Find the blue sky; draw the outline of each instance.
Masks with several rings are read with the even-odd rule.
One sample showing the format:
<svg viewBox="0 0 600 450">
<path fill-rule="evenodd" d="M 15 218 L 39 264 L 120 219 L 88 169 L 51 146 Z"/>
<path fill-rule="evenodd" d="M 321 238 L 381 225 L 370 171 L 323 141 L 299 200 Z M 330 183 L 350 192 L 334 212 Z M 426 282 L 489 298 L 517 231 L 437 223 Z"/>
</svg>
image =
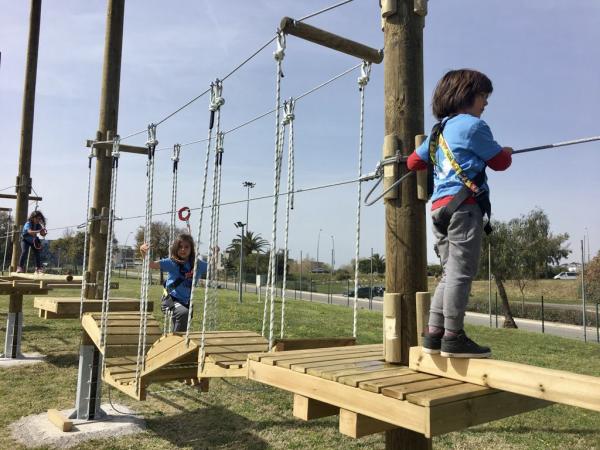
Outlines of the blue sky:
<svg viewBox="0 0 600 450">
<path fill-rule="evenodd" d="M 481 70 L 492 79 L 495 89 L 484 116 L 499 143 L 519 148 L 600 134 L 597 107 L 600 102 L 599 73 L 600 3 L 588 0 L 538 0 L 526 2 L 511 0 L 456 0 L 430 2 L 424 35 L 426 133 L 434 123 L 429 106 L 434 83 L 449 69 L 469 67 Z M 212 80 L 223 76 L 272 37 L 282 16 L 300 17 L 332 4 L 333 0 L 293 1 L 184 1 L 172 2 L 129 0 L 126 5 L 119 119 L 119 133 L 124 136 L 161 119 L 206 89 Z M 48 217 L 50 230 L 84 222 L 87 175 L 87 151 L 83 145 L 97 130 L 104 37 L 105 1 L 52 0 L 43 3 L 39 56 L 32 173 L 34 189 L 45 198 L 41 207 Z M 507 221 L 540 206 L 550 217 L 553 231 L 570 233 L 571 260 L 579 260 L 579 243 L 587 229 L 592 255 L 600 247 L 600 213 L 594 206 L 600 185 L 597 175 L 598 143 L 593 143 L 517 156 L 509 172 L 489 174 L 495 218 Z M 303 188 L 357 177 L 359 98 L 356 71 L 298 102 L 296 109 L 296 186 Z M 329 260 L 333 235 L 337 265 L 349 262 L 354 253 L 356 185 L 297 194 L 290 230 L 290 257 L 298 257 L 301 249 L 315 258 L 319 234 L 320 260 Z M 3 168 L 0 177 L 0 189 L 13 185 L 17 168 L 29 9 L 29 2 L 0 1 L 0 48 L 3 56 L 0 71 L 0 128 Z M 225 137 L 222 201 L 245 199 L 244 179 L 257 182 L 252 196 L 272 193 L 273 176 L 274 118 L 272 114 Z M 229 129 L 275 107 L 273 44 L 224 82 L 223 128 Z M 283 97 L 295 96 L 359 63 L 353 58 L 289 37 L 284 64 Z M 307 22 L 379 49 L 383 44 L 377 1 L 357 0 Z M 364 173 L 372 170 L 380 157 L 383 134 L 383 67 L 374 65 L 366 94 Z M 204 97 L 157 128 L 159 149 L 207 137 L 208 97 Z M 144 215 L 145 158 L 127 153 L 121 158 L 117 216 Z M 200 206 L 204 143 L 185 147 L 181 155 L 179 206 Z M 383 206 L 379 204 L 363 209 L 361 256 L 383 251 Z M 171 149 L 158 152 L 155 213 L 170 210 Z M 250 203 L 250 228 L 270 240 L 272 201 L 263 200 Z M 245 219 L 245 204 L 222 207 L 220 245 L 229 243 L 236 232 L 233 222 Z M 115 231 L 121 243 L 134 240 L 129 235 L 144 219 L 118 221 Z M 143 146 L 144 135 L 126 141 Z M 191 223 L 195 233 L 199 212 L 193 212 Z M 55 229 L 48 238 L 60 237 L 63 230 Z M 429 260 L 436 261 L 429 242 Z M 5 199 L 0 206 L 13 206 Z"/>
</svg>

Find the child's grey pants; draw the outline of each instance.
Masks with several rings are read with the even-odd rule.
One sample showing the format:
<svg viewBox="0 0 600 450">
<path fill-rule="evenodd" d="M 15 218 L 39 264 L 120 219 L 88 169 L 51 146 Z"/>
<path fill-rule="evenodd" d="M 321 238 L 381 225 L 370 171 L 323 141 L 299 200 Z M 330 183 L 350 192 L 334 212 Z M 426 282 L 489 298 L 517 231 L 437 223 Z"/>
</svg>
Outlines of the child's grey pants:
<svg viewBox="0 0 600 450">
<path fill-rule="evenodd" d="M 177 302 L 174 302 L 174 307 L 172 310 L 172 314 L 173 332 L 187 332 L 187 327 L 189 308 Z"/>
<path fill-rule="evenodd" d="M 434 294 L 430 308 L 429 325 L 456 331 L 463 329 L 465 311 L 468 302 L 472 280 L 477 273 L 481 250 L 483 229 L 483 219 L 480 207 L 476 204 L 463 204 L 453 213 L 446 235 L 435 223 L 440 210 L 432 211 L 433 229 L 443 269 L 443 274 Z"/>
</svg>

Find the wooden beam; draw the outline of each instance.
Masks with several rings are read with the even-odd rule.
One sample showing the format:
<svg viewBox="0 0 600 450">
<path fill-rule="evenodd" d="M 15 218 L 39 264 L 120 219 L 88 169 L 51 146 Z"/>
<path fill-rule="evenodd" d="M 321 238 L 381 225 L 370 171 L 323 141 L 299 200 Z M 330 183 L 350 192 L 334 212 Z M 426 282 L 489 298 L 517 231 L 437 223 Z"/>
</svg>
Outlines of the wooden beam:
<svg viewBox="0 0 600 450">
<path fill-rule="evenodd" d="M 17 195 L 13 194 L 4 194 L 0 193 L 0 198 L 9 199 L 17 199 Z M 41 201 L 43 200 L 42 197 L 34 196 L 28 196 L 28 200 L 31 201 Z"/>
<path fill-rule="evenodd" d="M 600 377 L 596 377 L 516 363 L 489 359 L 473 359 L 445 358 L 438 355 L 431 355 L 423 353 L 420 347 L 412 347 L 410 353 L 410 368 L 419 371 L 528 396 L 540 399 L 579 407 L 596 411 L 600 411 Z"/>
<path fill-rule="evenodd" d="M 11 272 L 10 275 L 12 277 L 16 280 L 20 279 L 39 280 L 51 281 L 64 282 L 74 282 L 74 286 L 76 287 L 76 282 L 82 282 L 81 276 L 65 275 L 43 274 L 33 274 L 27 273 Z"/>
<path fill-rule="evenodd" d="M 286 351 L 321 348 L 352 346 L 356 345 L 356 338 L 352 337 L 342 337 L 338 338 L 316 338 L 294 339 L 276 339 L 275 344 L 274 351 Z"/>
<path fill-rule="evenodd" d="M 431 297 L 429 292 L 416 292 L 416 300 L 417 338 L 419 346 L 422 346 L 423 342 L 423 334 L 428 323 L 428 313 L 429 313 Z"/>
<path fill-rule="evenodd" d="M 73 422 L 64 417 L 58 410 L 54 409 L 48 409 L 48 418 L 51 423 L 57 427 L 63 432 L 67 432 L 71 431 L 73 426 Z"/>
<path fill-rule="evenodd" d="M 383 61 L 383 51 L 372 48 L 365 45 L 340 36 L 296 20 L 289 17 L 285 17 L 281 19 L 280 28 L 284 33 L 293 35 L 303 39 L 364 60 L 373 63 L 378 64 Z"/>
<path fill-rule="evenodd" d="M 136 146 L 123 144 L 119 144 L 119 151 L 122 152 L 139 154 L 148 155 L 148 148 L 144 146 Z M 113 146 L 112 142 L 96 142 L 95 144 L 93 140 L 86 140 L 86 147 L 90 147 L 94 146 L 94 148 L 100 149 L 108 151 L 112 151 Z"/>
<path fill-rule="evenodd" d="M 339 432 L 353 438 L 360 438 L 365 436 L 382 432 L 398 428 L 396 425 L 374 419 L 370 417 L 347 410 L 343 408 L 339 410 Z"/>
<path fill-rule="evenodd" d="M 294 394 L 293 403 L 293 416 L 306 421 L 319 418 L 337 415 L 340 411 L 339 407 L 303 396 L 298 394 Z"/>
</svg>

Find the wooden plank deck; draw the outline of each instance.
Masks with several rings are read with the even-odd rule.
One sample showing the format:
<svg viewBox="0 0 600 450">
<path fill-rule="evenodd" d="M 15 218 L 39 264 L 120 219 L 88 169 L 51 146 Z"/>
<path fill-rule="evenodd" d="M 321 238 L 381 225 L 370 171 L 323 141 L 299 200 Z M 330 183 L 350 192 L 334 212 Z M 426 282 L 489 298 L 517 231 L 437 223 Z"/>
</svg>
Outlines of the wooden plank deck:
<svg viewBox="0 0 600 450">
<path fill-rule="evenodd" d="M 145 360 L 138 387 L 136 386 L 137 350 L 139 335 L 140 313 L 111 312 L 107 324 L 106 348 L 100 348 L 101 335 L 100 324 L 101 313 L 85 313 L 82 319 L 82 326 L 94 344 L 105 354 L 106 366 L 103 376 L 104 381 L 138 400 L 145 400 L 147 387 L 152 383 L 172 381 L 205 380 L 212 377 L 245 377 L 247 373 L 246 362 L 248 353 L 268 350 L 268 341 L 258 333 L 247 331 L 214 331 L 206 333 L 205 352 L 205 363 L 202 371 L 199 362 L 202 333 L 194 332 L 190 334 L 190 340 L 186 344 L 185 333 L 168 334 L 163 337 L 160 324 L 148 314 Z"/>
<path fill-rule="evenodd" d="M 420 373 L 410 368 L 385 363 L 382 354 L 382 345 L 374 345 L 294 351 L 275 353 L 249 354 L 248 375 L 250 379 L 295 393 L 295 415 L 300 418 L 320 417 L 312 411 L 321 411 L 321 416 L 331 413 L 333 407 L 340 411 L 340 431 L 354 438 L 396 427 L 403 427 L 430 437 L 547 406 L 549 402 L 429 374 Z M 306 405 L 303 412 L 300 405 Z"/>
<path fill-rule="evenodd" d="M 438 355 L 430 355 L 422 352 L 420 347 L 413 347 L 410 351 L 410 367 L 415 370 L 460 381 L 503 390 L 544 400 L 556 402 L 600 412 L 600 377 L 596 377 L 517 363 L 490 359 L 472 359 L 444 358 Z"/>
<path fill-rule="evenodd" d="M 79 318 L 80 304 L 80 297 L 35 297 L 33 306 L 39 310 L 39 316 L 46 319 Z M 140 299 L 130 298 L 110 298 L 109 311 L 114 312 L 139 312 Z M 85 299 L 83 309 L 84 313 L 95 312 L 101 312 L 102 308 L 102 300 L 89 299 Z M 153 301 L 148 301 L 148 310 L 152 311 L 154 307 Z"/>
</svg>

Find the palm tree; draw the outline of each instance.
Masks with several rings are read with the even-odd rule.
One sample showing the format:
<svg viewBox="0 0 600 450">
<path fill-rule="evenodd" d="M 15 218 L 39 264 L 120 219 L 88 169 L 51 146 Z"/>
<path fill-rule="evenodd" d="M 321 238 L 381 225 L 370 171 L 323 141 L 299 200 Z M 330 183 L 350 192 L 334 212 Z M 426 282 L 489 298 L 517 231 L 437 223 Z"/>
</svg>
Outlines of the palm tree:
<svg viewBox="0 0 600 450">
<path fill-rule="evenodd" d="M 243 245 L 244 255 L 248 255 L 253 252 L 264 253 L 264 251 L 269 244 L 267 240 L 263 239 L 259 233 L 255 233 L 251 231 L 246 231 L 243 238 Z M 239 257 L 240 241 L 242 237 L 241 235 L 237 235 L 231 242 L 227 249 L 232 257 Z"/>
</svg>

